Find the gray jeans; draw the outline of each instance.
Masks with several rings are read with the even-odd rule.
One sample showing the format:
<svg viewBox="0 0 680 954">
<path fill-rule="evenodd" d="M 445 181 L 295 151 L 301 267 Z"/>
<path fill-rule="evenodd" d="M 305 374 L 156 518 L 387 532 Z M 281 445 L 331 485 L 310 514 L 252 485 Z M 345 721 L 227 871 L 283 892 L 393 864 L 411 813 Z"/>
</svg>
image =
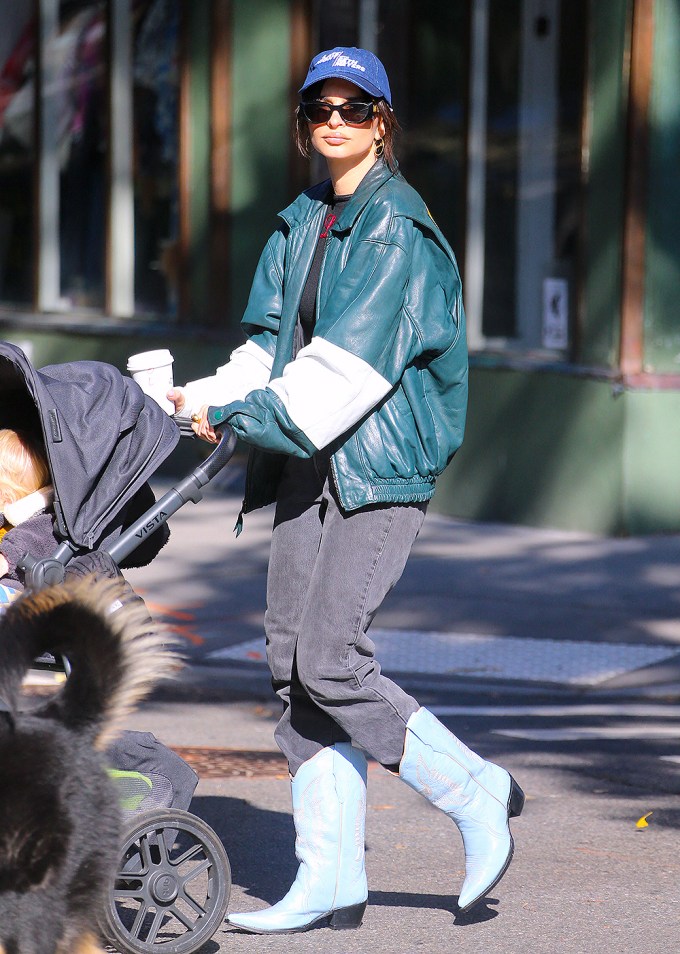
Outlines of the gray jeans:
<svg viewBox="0 0 680 954">
<path fill-rule="evenodd" d="M 273 686 L 283 703 L 283 713 L 275 732 L 276 741 L 289 762 L 291 773 L 325 746 L 350 739 L 384 765 L 394 765 L 402 759 L 406 722 L 420 705 L 382 672 L 367 632 L 374 615 L 402 572 L 425 515 L 427 503 L 374 505 L 348 514 L 340 507 L 329 472 L 328 459 L 319 455 L 313 460 L 289 459 L 279 489 L 269 563 L 265 624 L 268 658 Z"/>
</svg>

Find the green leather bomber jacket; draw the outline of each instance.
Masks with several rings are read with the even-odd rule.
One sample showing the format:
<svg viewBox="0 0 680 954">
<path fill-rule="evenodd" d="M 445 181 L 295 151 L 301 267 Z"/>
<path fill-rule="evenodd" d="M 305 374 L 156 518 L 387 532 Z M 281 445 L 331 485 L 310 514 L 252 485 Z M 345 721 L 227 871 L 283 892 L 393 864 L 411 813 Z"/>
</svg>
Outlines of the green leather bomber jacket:
<svg viewBox="0 0 680 954">
<path fill-rule="evenodd" d="M 226 406 L 210 408 L 209 419 L 214 425 L 227 420 L 240 438 L 252 445 L 243 513 L 273 502 L 281 466 L 287 455 L 309 457 L 324 447 L 330 453 L 332 473 L 341 505 L 349 512 L 370 504 L 424 501 L 433 495 L 436 481 L 462 442 L 466 415 L 468 364 L 461 281 L 454 254 L 417 192 L 380 160 L 366 175 L 330 230 L 319 280 L 316 323 L 311 344 L 293 354 L 300 301 L 323 222 L 330 185 L 328 180 L 304 192 L 279 215 L 283 221 L 263 250 L 242 322 L 251 341 L 267 351 L 273 362 L 269 384 Z"/>
</svg>

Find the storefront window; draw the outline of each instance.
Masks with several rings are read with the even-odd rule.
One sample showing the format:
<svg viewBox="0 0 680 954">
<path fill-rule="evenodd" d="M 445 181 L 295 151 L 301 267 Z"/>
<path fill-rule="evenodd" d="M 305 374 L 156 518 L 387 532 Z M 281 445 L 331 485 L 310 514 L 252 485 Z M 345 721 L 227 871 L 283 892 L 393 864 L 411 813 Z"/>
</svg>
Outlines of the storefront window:
<svg viewBox="0 0 680 954">
<path fill-rule="evenodd" d="M 179 152 L 178 133 L 178 37 L 179 17 L 178 0 L 141 0 L 135 10 L 133 80 L 133 106 L 135 254 L 135 305 L 137 312 L 175 316 L 177 310 L 178 290 L 178 156 Z"/>
<path fill-rule="evenodd" d="M 485 111 L 483 290 L 481 313 L 471 316 L 481 330 L 480 341 L 529 349 L 568 351 L 572 343 L 578 276 L 576 270 L 580 222 L 581 137 L 586 13 L 584 0 L 488 0 L 487 50 L 477 51 L 476 64 L 486 61 L 486 99 L 474 108 Z"/>
<path fill-rule="evenodd" d="M 319 49 L 341 45 L 360 45 L 374 50 L 383 62 L 389 75 L 394 109 L 403 130 L 396 145 L 401 171 L 424 198 L 432 215 L 460 256 L 463 250 L 465 214 L 465 189 L 464 184 L 469 0 L 357 0 L 342 0 L 319 8 Z"/>
<path fill-rule="evenodd" d="M 518 167 L 519 141 L 518 137 L 520 57 L 521 0 L 491 0 L 488 31 L 489 42 L 487 76 L 484 246 L 485 271 L 482 330 L 486 337 L 514 337 L 516 333 L 516 290 Z"/>
<path fill-rule="evenodd" d="M 319 40 L 318 46 L 320 50 L 328 49 L 338 46 L 357 46 L 360 22 L 360 8 L 361 0 L 335 0 L 330 4 L 324 4 L 320 11 L 318 20 Z"/>
<path fill-rule="evenodd" d="M 56 146 L 60 171 L 59 230 L 61 307 L 102 308 L 105 300 L 105 269 L 107 186 L 106 164 L 108 131 L 106 52 L 106 7 L 103 0 L 84 2 L 61 0 L 59 7 L 59 34 L 49 42 L 47 54 L 50 64 L 52 82 L 45 91 L 45 98 L 54 100 L 47 106 L 56 118 Z"/>
<path fill-rule="evenodd" d="M 34 305 L 43 313 L 101 313 L 107 310 L 116 317 L 176 318 L 178 294 L 179 0 L 39 0 L 0 4 L 0 301 L 10 305 Z"/>
<path fill-rule="evenodd" d="M 33 186 L 34 147 L 34 85 L 36 65 L 36 26 L 31 4 L 5 4 L 0 17 L 0 146 L 0 301 L 21 304 L 31 304 L 33 296 L 33 245 L 34 197 Z"/>
<path fill-rule="evenodd" d="M 378 39 L 378 52 L 390 75 L 395 112 L 403 128 L 398 150 L 402 170 L 408 180 L 423 196 L 431 213 L 460 257 L 463 251 L 465 212 L 464 180 L 468 26 L 468 0 L 422 0 L 418 4 L 390 1 L 381 3 Z"/>
<path fill-rule="evenodd" d="M 320 36 L 330 45 L 330 26 L 343 41 L 374 48 L 385 63 L 391 79 L 394 106 L 403 128 L 399 151 L 402 172 L 423 198 L 461 260 L 471 348 L 569 353 L 572 346 L 579 277 L 577 271 L 581 224 L 581 144 L 587 12 L 586 0 L 375 0 L 345 1 L 330 13 L 319 6 Z"/>
</svg>

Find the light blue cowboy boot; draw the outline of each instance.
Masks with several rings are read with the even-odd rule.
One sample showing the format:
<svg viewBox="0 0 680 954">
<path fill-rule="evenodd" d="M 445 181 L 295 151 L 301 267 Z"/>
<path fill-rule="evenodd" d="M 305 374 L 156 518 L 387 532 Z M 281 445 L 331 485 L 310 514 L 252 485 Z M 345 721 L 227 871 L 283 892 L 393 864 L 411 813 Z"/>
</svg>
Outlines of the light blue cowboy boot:
<svg viewBox="0 0 680 954">
<path fill-rule="evenodd" d="M 296 840 L 295 849 L 300 865 L 293 885 L 281 901 L 261 911 L 229 914 L 228 923 L 247 931 L 260 934 L 302 932 L 324 920 L 335 930 L 360 927 L 368 896 L 367 882 L 364 865 L 364 846 L 367 762 L 363 752 L 344 742 L 323 749 L 299 768 L 291 783 Z"/>
<path fill-rule="evenodd" d="M 427 709 L 421 708 L 408 719 L 404 751 L 399 770 L 400 777 L 411 787 L 452 818 L 460 831 L 464 843 L 466 875 L 458 900 L 459 913 L 468 911 L 498 883 L 512 860 L 514 845 L 509 828 L 509 818 L 520 815 L 524 804 L 524 794 L 512 777 L 500 766 L 484 760 L 469 749 L 440 723 Z"/>
</svg>

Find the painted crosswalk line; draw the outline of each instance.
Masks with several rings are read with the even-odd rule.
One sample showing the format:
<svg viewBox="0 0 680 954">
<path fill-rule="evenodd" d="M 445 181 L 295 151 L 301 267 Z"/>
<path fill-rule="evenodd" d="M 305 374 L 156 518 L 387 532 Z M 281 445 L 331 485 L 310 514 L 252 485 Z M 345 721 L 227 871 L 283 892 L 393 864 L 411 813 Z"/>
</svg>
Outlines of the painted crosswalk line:
<svg viewBox="0 0 680 954">
<path fill-rule="evenodd" d="M 435 705 L 428 706 L 431 712 L 440 718 L 469 716 L 499 718 L 528 718 L 550 719 L 573 718 L 637 718 L 680 719 L 680 705 L 657 703 L 629 703 L 597 703 L 552 705 L 548 704 L 529 704 L 481 706 L 471 705 L 467 706 Z"/>
<path fill-rule="evenodd" d="M 528 726 L 494 727 L 489 729 L 490 734 L 521 740 L 540 742 L 565 742 L 641 740 L 646 741 L 680 740 L 680 705 L 659 703 L 594 703 L 581 704 L 529 704 L 478 706 L 429 705 L 433 714 L 441 718 L 488 718 L 507 721 L 534 719 L 544 723 L 539 727 Z M 558 720 L 566 722 L 579 719 L 596 719 L 609 720 L 606 725 L 548 725 Z M 680 755 L 664 755 L 658 757 L 663 761 L 680 763 Z"/>
<path fill-rule="evenodd" d="M 515 637 L 411 630 L 373 629 L 369 633 L 376 647 L 376 655 L 386 672 L 443 675 L 490 679 L 545 682 L 576 686 L 595 686 L 615 677 L 668 660 L 680 652 L 676 646 L 519 638 Z M 266 663 L 264 638 L 258 638 L 210 652 L 206 658 L 253 663 Z"/>
<path fill-rule="evenodd" d="M 621 740 L 660 740 L 673 739 L 680 740 L 680 726 L 663 723 L 640 723 L 636 724 L 611 726 L 570 726 L 550 728 L 531 728 L 491 729 L 492 734 L 510 738 L 541 742 L 547 742 Z"/>
</svg>

